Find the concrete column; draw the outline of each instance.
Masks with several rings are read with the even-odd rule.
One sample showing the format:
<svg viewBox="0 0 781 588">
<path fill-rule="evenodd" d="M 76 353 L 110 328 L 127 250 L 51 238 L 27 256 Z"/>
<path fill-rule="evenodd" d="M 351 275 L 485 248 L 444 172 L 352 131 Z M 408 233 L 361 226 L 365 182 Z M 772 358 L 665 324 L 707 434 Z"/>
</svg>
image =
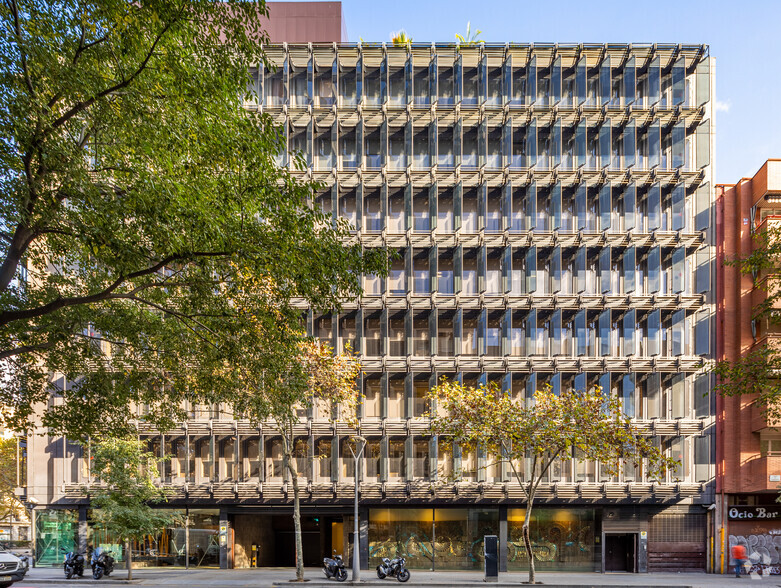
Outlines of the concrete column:
<svg viewBox="0 0 781 588">
<path fill-rule="evenodd" d="M 508 514 L 506 506 L 499 506 L 499 527 L 498 538 L 499 560 L 499 572 L 507 572 L 508 540 Z"/>
<path fill-rule="evenodd" d="M 79 552 L 86 554 L 88 533 L 87 514 L 87 505 L 80 505 L 78 509 L 78 543 L 77 548 Z"/>
<path fill-rule="evenodd" d="M 359 510 L 359 515 L 360 519 L 359 523 L 360 543 L 360 568 L 363 570 L 369 570 L 369 557 L 368 530 L 369 524 L 368 520 L 369 514 L 369 509 L 362 506 Z"/>
<path fill-rule="evenodd" d="M 637 550 L 638 548 L 637 557 L 637 573 L 647 573 L 648 571 L 647 567 L 648 561 L 648 532 L 644 530 L 638 534 Z"/>
<path fill-rule="evenodd" d="M 231 537 L 229 520 L 227 510 L 221 507 L 220 512 L 220 524 L 218 536 L 220 547 L 220 569 L 231 569 L 231 554 L 230 550 L 231 544 L 230 537 Z"/>
</svg>

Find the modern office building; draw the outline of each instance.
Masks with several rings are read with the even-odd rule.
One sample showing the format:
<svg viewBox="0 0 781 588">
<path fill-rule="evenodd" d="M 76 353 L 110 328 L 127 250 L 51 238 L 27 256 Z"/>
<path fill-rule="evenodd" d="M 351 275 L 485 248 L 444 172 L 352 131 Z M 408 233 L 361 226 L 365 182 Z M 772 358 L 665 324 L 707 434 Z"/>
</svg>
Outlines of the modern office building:
<svg viewBox="0 0 781 588">
<path fill-rule="evenodd" d="M 304 153 L 308 169 L 295 172 L 326 185 L 315 205 L 353 225 L 355 238 L 366 248 L 385 247 L 396 252 L 387 280 L 365 275 L 363 297 L 336 314 L 307 313 L 310 332 L 341 350 L 348 342 L 361 353 L 363 366 L 360 434 L 368 440 L 360 484 L 362 565 L 373 566 L 379 557 L 406 554 L 410 568 L 458 569 L 480 567 L 482 535 L 498 534 L 502 569 L 517 570 L 527 566 L 519 532 L 525 514 L 522 490 L 495 456 L 449 448 L 428 433 L 425 393 L 443 375 L 470 384 L 493 383 L 520 400 L 547 384 L 555 390 L 598 386 L 622 399 L 625 412 L 681 466 L 660 482 L 649 479 L 642 464 L 627 463 L 617 478 L 576 453 L 556 463 L 542 487 L 531 534 L 541 570 L 645 570 L 712 569 L 713 553 L 706 539 L 714 524 L 714 402 L 708 366 L 715 347 L 715 222 L 712 172 L 713 64 L 706 45 L 414 44 L 405 47 L 335 43 L 271 45 L 266 51 L 278 68 L 255 75 L 257 99 L 245 107 L 269 113 L 284 129 L 290 149 Z M 138 545 L 135 560 L 159 565 L 286 565 L 292 563 L 292 489 L 282 474 L 280 441 L 269 430 L 235 420 L 227 407 L 192 407 L 192 419 L 173 432 L 138 428 L 155 450 L 173 456 L 160 481 L 176 490 L 169 507 L 185 509 L 191 527 L 169 530 Z M 305 488 L 302 511 L 306 565 L 349 544 L 355 469 L 346 441 L 353 431 L 330 421 L 329 407 L 317 407 L 301 419 L 298 461 Z M 84 455 L 64 440 L 32 439 L 27 474 L 40 500 L 38 554 L 44 562 L 58 541 L 110 541 L 88 530 L 86 501 L 77 485 L 85 480 Z"/>
<path fill-rule="evenodd" d="M 745 544 L 754 563 L 769 564 L 770 573 L 780 573 L 781 539 L 781 509 L 776 501 L 781 483 L 781 436 L 776 423 L 769 422 L 756 402 L 755 394 L 736 397 L 717 397 L 717 426 L 718 430 L 716 455 L 718 532 L 727 549 L 738 543 Z M 777 228 L 781 219 L 781 159 L 767 161 L 752 178 L 742 178 L 737 184 L 716 186 L 716 204 L 719 272 L 717 278 L 718 317 L 717 342 L 717 358 L 734 361 L 749 352 L 766 346 L 777 347 L 781 333 L 776 325 L 766 319 L 754 317 L 754 308 L 766 299 L 767 291 L 754 287 L 754 277 L 750 274 L 742 274 L 738 266 L 725 264 L 725 260 L 745 258 L 757 247 L 756 236 Z M 725 569 L 731 563 L 728 550 L 720 563 Z"/>
</svg>

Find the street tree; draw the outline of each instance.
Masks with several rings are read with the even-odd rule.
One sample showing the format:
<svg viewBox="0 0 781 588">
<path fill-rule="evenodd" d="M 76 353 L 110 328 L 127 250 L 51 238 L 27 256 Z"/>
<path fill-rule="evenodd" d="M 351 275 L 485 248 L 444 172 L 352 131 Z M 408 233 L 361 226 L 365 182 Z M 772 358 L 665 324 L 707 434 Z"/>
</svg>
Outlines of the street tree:
<svg viewBox="0 0 781 588">
<path fill-rule="evenodd" d="M 246 385 L 245 393 L 235 397 L 233 403 L 234 413 L 255 423 L 262 423 L 264 428 L 277 434 L 281 442 L 282 471 L 293 488 L 293 522 L 295 533 L 296 565 L 296 581 L 304 581 L 303 547 L 301 529 L 301 489 L 299 477 L 308 473 L 299 469 L 299 461 L 306 463 L 309 454 L 307 441 L 300 439 L 302 421 L 311 410 L 325 410 L 333 418 L 354 425 L 360 396 L 355 382 L 360 372 L 358 358 L 348 349 L 342 353 L 335 353 L 331 345 L 307 338 L 299 333 L 291 333 L 299 339 L 296 352 L 285 356 L 282 360 L 287 362 L 287 370 L 276 369 L 274 377 L 269 377 L 270 371 L 249 367 L 255 365 L 251 358 L 242 367 Z M 265 366 L 271 354 L 260 348 L 255 351 Z M 270 344 L 277 342 L 278 334 L 270 334 L 276 340 L 264 342 Z"/>
<path fill-rule="evenodd" d="M 289 299 L 304 299 L 316 307 L 330 308 L 360 291 L 360 274 L 383 271 L 385 253 L 361 250 L 344 223 L 334 223 L 311 205 L 317 185 L 296 179 L 281 163 L 286 156 L 285 138 L 269 116 L 244 107 L 254 101 L 258 63 L 272 69 L 263 52 L 264 2 L 193 0 L 11 0 L 0 5 L 0 241 L 0 403 L 6 406 L 4 425 L 23 431 L 39 420 L 50 430 L 75 438 L 129 430 L 135 405 L 147 406 L 146 419 L 165 427 L 184 418 L 183 404 L 228 401 L 241 385 L 224 366 L 243 359 L 238 334 L 251 327 L 252 317 L 289 318 L 293 313 L 268 308 L 268 296 L 246 294 L 241 313 L 231 304 L 230 288 L 261 278 L 275 283 L 275 304 L 291 309 Z M 293 164 L 301 166 L 304 160 L 292 154 Z"/>
<path fill-rule="evenodd" d="M 717 377 L 716 390 L 726 396 L 754 395 L 758 406 L 770 422 L 781 422 L 781 348 L 771 339 L 769 344 L 754 347 L 735 360 L 726 359 L 716 362 L 713 370 Z M 743 258 L 736 257 L 725 261 L 725 265 L 737 267 L 741 273 L 752 277 L 754 288 L 763 293 L 762 300 L 752 309 L 752 319 L 757 328 L 766 333 L 777 332 L 781 323 L 781 245 L 781 228 L 770 226 L 764 231 L 753 235 L 754 247 L 751 253 Z"/>
<path fill-rule="evenodd" d="M 307 441 L 300 439 L 302 421 L 312 409 L 327 411 L 331 417 L 352 426 L 356 424 L 357 407 L 361 397 L 355 384 L 361 370 L 358 359 L 349 348 L 344 353 L 335 353 L 332 347 L 326 343 L 306 338 L 301 332 L 292 332 L 288 335 L 298 339 L 296 353 L 284 355 L 281 361 L 287 363 L 286 369 L 275 369 L 273 378 L 259 366 L 265 366 L 274 352 L 265 351 L 265 345 L 277 345 L 280 333 L 269 333 L 259 327 L 259 333 L 264 339 L 256 349 L 247 351 L 247 357 L 241 368 L 246 382 L 245 392 L 234 399 L 233 408 L 236 414 L 255 423 L 262 423 L 264 428 L 275 432 L 281 441 L 281 453 L 283 474 L 292 486 L 293 492 L 296 565 L 296 581 L 304 581 L 303 552 L 300 510 L 300 475 L 306 476 L 308 472 L 299 470 L 299 461 L 306 463 L 309 454 Z M 257 356 L 258 364 L 252 356 Z"/>
<path fill-rule="evenodd" d="M 589 391 L 566 390 L 557 395 L 548 389 L 537 391 L 529 402 L 513 399 L 493 385 L 476 387 L 463 385 L 454 381 L 444 380 L 430 391 L 432 432 L 442 437 L 444 441 L 464 447 L 480 448 L 500 463 L 507 463 L 524 494 L 527 506 L 521 533 L 529 562 L 529 583 L 535 583 L 535 565 L 529 529 L 538 488 L 554 462 L 559 459 L 571 459 L 575 452 L 579 459 L 597 460 L 608 475 L 616 475 L 623 461 L 640 465 L 644 460 L 649 478 L 657 477 L 677 462 L 663 456 L 650 440 L 641 436 L 635 431 L 630 419 L 623 415 L 619 398 L 604 395 L 598 387 Z"/>
<path fill-rule="evenodd" d="M 155 534 L 165 528 L 181 522 L 178 514 L 153 507 L 166 501 L 166 491 L 154 482 L 164 459 L 147 450 L 143 442 L 135 438 L 114 438 L 108 437 L 90 445 L 92 460 L 91 474 L 98 480 L 86 489 L 90 496 L 91 517 L 98 528 L 104 529 L 123 544 L 128 581 L 132 579 L 132 556 L 131 541 L 141 539 L 146 535 Z"/>
</svg>

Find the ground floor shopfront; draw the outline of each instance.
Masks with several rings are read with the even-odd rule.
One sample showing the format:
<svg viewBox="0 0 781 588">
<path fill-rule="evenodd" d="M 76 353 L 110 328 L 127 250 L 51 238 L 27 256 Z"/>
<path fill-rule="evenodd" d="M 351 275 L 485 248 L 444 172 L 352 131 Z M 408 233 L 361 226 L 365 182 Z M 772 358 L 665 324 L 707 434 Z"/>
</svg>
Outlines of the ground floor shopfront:
<svg viewBox="0 0 781 588">
<path fill-rule="evenodd" d="M 730 497 L 729 503 L 726 508 L 725 540 L 726 546 L 723 566 L 725 572 L 733 571 L 735 562 L 731 558 L 732 548 L 737 545 L 743 545 L 749 558 L 752 572 L 775 575 L 781 575 L 781 505 L 775 502 L 776 494 L 768 495 L 743 495 Z"/>
<path fill-rule="evenodd" d="M 530 525 L 530 537 L 538 571 L 626 571 L 630 572 L 703 570 L 707 568 L 706 513 L 701 506 L 666 506 L 544 505 L 535 507 Z M 521 534 L 527 510 L 520 505 L 376 505 L 360 508 L 361 566 L 372 569 L 383 557 L 404 556 L 411 569 L 448 570 L 483 569 L 483 538 L 487 535 L 498 535 L 501 571 L 527 570 L 528 561 Z M 138 566 L 210 567 L 237 568 L 295 565 L 292 510 L 289 506 L 222 505 L 216 508 L 183 507 L 171 511 L 178 515 L 173 525 L 132 544 L 133 557 Z M 124 557 L 122 547 L 105 532 L 90 524 L 86 505 L 76 509 L 49 509 L 36 512 L 36 558 L 40 565 L 60 564 L 63 549 L 103 547 L 114 551 L 118 558 Z M 352 509 L 345 505 L 302 506 L 302 532 L 305 566 L 316 566 L 335 550 L 351 562 L 353 521 Z"/>
</svg>

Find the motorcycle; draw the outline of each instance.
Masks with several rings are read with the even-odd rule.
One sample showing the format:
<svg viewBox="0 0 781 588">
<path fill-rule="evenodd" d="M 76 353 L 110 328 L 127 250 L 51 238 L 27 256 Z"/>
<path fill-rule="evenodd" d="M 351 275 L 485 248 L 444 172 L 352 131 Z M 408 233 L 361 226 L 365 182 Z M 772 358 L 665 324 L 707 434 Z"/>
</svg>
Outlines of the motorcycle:
<svg viewBox="0 0 781 588">
<path fill-rule="evenodd" d="M 83 576 L 85 560 L 83 555 L 74 551 L 66 552 L 64 563 L 64 570 L 66 579 L 72 578 L 74 574 L 80 577 Z"/>
<path fill-rule="evenodd" d="M 100 580 L 104 575 L 108 577 L 113 572 L 115 561 L 110 552 L 98 547 L 93 551 L 90 563 L 92 568 L 93 579 Z"/>
<path fill-rule="evenodd" d="M 341 555 L 334 555 L 334 558 L 324 558 L 323 562 L 324 562 L 323 572 L 328 579 L 333 577 L 340 582 L 344 582 L 347 578 L 347 572 L 345 569 L 345 565 Z"/>
<path fill-rule="evenodd" d="M 400 582 L 405 582 L 409 580 L 410 576 L 410 572 L 405 566 L 406 560 L 402 557 L 397 557 L 392 560 L 388 558 L 383 558 L 381 564 L 377 566 L 376 571 L 379 579 L 383 579 L 387 577 L 395 577 Z"/>
</svg>

